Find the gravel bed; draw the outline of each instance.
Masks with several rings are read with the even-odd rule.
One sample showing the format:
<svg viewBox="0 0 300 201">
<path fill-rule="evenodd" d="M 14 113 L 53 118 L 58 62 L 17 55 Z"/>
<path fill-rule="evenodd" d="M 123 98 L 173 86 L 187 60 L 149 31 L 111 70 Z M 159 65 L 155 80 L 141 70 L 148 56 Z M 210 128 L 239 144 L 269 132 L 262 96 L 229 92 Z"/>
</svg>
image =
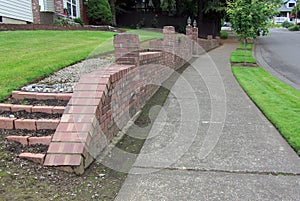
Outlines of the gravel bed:
<svg viewBox="0 0 300 201">
<path fill-rule="evenodd" d="M 89 73 L 96 70 L 103 69 L 109 67 L 112 63 L 112 59 L 96 58 L 90 58 L 81 62 L 67 67 L 60 70 L 56 72 L 52 75 L 36 83 L 25 86 L 21 88 L 21 91 L 33 92 L 54 93 L 72 93 L 74 88 L 82 75 Z"/>
</svg>

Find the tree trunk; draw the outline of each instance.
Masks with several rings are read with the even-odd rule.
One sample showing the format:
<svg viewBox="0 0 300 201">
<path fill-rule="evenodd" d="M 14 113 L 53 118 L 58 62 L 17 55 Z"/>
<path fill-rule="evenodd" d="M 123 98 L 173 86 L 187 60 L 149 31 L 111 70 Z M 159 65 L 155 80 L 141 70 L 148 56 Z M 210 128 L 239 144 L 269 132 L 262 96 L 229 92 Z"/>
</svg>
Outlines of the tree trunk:
<svg viewBox="0 0 300 201">
<path fill-rule="evenodd" d="M 110 0 L 110 4 L 112 15 L 112 25 L 115 26 L 117 25 L 116 20 L 116 7 L 115 3 L 116 5 L 116 0 Z"/>
<path fill-rule="evenodd" d="M 247 39 L 244 39 L 244 66 L 248 65 L 247 64 L 246 59 L 246 54 L 247 50 L 246 52 L 247 43 Z"/>
</svg>

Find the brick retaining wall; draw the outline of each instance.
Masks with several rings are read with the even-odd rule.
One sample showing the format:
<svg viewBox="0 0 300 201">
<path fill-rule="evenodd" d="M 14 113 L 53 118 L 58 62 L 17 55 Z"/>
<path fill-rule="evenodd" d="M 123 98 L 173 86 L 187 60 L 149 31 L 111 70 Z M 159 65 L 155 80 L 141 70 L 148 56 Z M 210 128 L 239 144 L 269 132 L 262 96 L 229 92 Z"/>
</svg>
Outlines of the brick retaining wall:
<svg viewBox="0 0 300 201">
<path fill-rule="evenodd" d="M 174 27 L 168 26 L 164 28 L 164 40 L 150 41 L 151 47 L 149 51 L 140 51 L 140 42 L 137 35 L 133 34 L 119 34 L 114 36 L 114 41 L 116 64 L 113 65 L 106 69 L 98 70 L 82 76 L 74 90 L 73 95 L 67 106 L 50 144 L 44 163 L 47 166 L 54 166 L 69 172 L 74 172 L 81 175 L 84 171 L 110 142 L 127 124 L 131 119 L 145 104 L 155 93 L 161 85 L 173 72 L 191 59 L 194 45 L 198 41 L 193 41 L 189 35 L 175 34 Z"/>
</svg>

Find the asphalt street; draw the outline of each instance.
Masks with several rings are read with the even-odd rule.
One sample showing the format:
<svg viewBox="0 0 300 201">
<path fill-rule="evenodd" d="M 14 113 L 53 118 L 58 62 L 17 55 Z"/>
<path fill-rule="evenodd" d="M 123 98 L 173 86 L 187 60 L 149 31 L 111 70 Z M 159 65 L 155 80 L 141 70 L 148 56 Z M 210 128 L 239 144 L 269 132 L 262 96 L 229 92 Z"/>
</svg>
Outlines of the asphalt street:
<svg viewBox="0 0 300 201">
<path fill-rule="evenodd" d="M 270 31 L 271 35 L 262 37 L 259 38 L 254 52 L 257 60 L 260 66 L 263 67 L 272 74 L 296 89 L 300 90 L 300 32 L 291 32 L 285 29 L 271 29 Z"/>
</svg>

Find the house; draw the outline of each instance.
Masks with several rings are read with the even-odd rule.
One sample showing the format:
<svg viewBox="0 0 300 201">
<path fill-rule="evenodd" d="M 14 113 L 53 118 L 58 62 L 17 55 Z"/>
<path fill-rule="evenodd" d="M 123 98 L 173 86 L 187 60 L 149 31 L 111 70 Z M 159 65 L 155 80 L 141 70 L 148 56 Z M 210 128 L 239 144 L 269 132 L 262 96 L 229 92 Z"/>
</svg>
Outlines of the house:
<svg viewBox="0 0 300 201">
<path fill-rule="evenodd" d="M 296 0 L 286 0 L 281 6 L 279 9 L 280 13 L 277 17 L 274 17 L 274 23 L 279 24 L 283 23 L 285 21 L 291 22 L 295 22 L 295 16 L 291 14 L 291 13 L 293 9 L 297 4 Z"/>
<path fill-rule="evenodd" d="M 26 24 L 30 23 L 41 24 L 53 24 L 55 18 L 59 16 L 67 16 L 70 18 L 83 18 L 86 23 L 86 9 L 85 0 L 8 0 L 0 0 L 0 23 L 17 24 Z"/>
</svg>

